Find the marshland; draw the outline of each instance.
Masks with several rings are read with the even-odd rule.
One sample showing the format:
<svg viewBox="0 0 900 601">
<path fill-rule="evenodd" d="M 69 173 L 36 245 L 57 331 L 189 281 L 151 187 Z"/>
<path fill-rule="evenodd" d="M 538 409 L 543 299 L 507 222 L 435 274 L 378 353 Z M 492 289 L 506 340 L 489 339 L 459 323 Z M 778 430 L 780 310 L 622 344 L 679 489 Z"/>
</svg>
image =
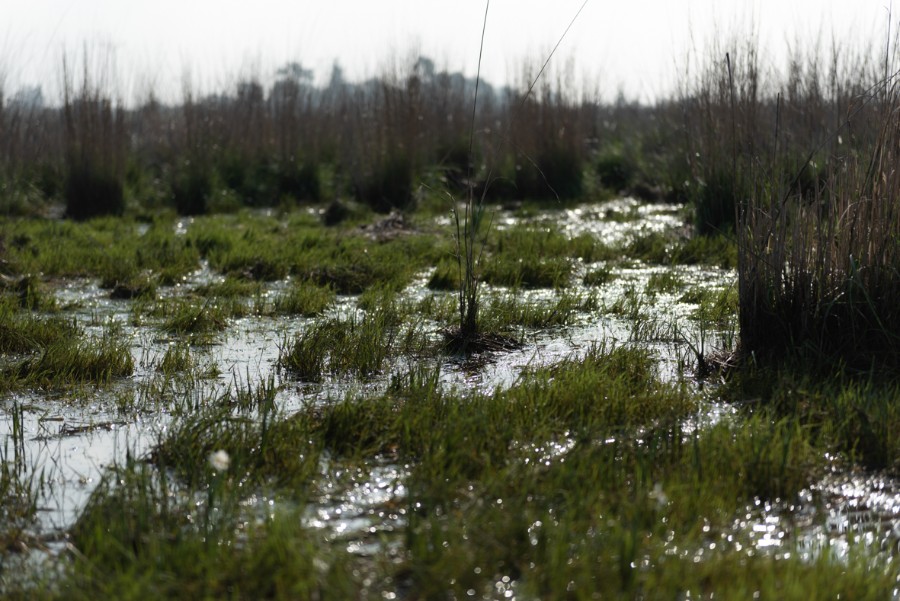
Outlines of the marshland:
<svg viewBox="0 0 900 601">
<path fill-rule="evenodd" d="M 571 61 L 553 59 L 522 67 L 521 84 L 498 86 L 416 55 L 363 81 L 345 81 L 338 69 L 321 85 L 297 62 L 279 68 L 270 84 L 252 76 L 212 92 L 185 85 L 180 100 L 122 101 L 107 61 L 89 48 L 61 60 L 62 97 L 44 103 L 0 87 L 0 596 L 12 599 L 181 598 L 288 599 L 887 599 L 900 597 L 900 222 L 898 48 L 891 36 L 876 50 L 840 44 L 791 51 L 785 63 L 768 60 L 749 34 L 717 41 L 682 74 L 678 90 L 651 103 L 584 94 Z"/>
</svg>

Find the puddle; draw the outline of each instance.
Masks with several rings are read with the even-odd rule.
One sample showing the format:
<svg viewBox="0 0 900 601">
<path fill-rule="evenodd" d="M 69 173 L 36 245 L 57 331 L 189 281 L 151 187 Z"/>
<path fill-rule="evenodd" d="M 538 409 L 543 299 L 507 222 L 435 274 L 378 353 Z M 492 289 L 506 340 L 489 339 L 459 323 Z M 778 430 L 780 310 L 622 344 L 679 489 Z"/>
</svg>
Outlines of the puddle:
<svg viewBox="0 0 900 601">
<path fill-rule="evenodd" d="M 71 403 L 28 403 L 25 399 L 21 410 L 24 451 L 16 460 L 43 483 L 38 501 L 38 523 L 34 533 L 38 539 L 53 540 L 56 535 L 72 525 L 84 507 L 106 468 L 115 462 L 124 460 L 127 454 L 141 456 L 149 452 L 156 440 L 155 433 L 162 426 L 156 418 L 139 416 L 126 421 L 119 415 L 99 405 L 90 403 L 82 407 L 77 399 Z M 12 420 L 4 415 L 6 419 L 0 420 L 0 439 L 8 441 L 13 439 Z"/>
<path fill-rule="evenodd" d="M 588 204 L 556 211 L 550 211 L 523 217 L 512 211 L 498 211 L 493 214 L 492 223 L 500 230 L 511 228 L 524 222 L 539 224 L 543 222 L 558 225 L 562 231 L 572 237 L 584 234 L 592 235 L 602 242 L 611 246 L 629 242 L 637 237 L 653 233 L 663 233 L 684 228 L 683 206 L 669 203 L 643 203 L 630 197 L 599 203 Z M 446 225 L 450 225 L 450 218 L 446 216 Z"/>
</svg>

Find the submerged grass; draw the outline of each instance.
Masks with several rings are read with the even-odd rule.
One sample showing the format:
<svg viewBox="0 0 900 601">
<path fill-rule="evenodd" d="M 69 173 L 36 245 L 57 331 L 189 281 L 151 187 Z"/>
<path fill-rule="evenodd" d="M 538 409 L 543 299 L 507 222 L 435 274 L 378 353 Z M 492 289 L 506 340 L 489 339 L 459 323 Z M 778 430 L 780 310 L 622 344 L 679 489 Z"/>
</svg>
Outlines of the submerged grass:
<svg viewBox="0 0 900 601">
<path fill-rule="evenodd" d="M 38 510 L 39 497 L 43 474 L 38 477 L 17 467 L 14 461 L 4 458 L 0 467 L 0 516 L 2 524 L 0 528 L 0 544 L 5 553 L 28 552 L 29 545 L 33 543 L 33 529 Z M 0 570 L 0 585 L 2 585 L 3 574 Z"/>
<path fill-rule="evenodd" d="M 41 492 L 48 483 L 44 471 L 36 472 L 35 466 L 31 465 L 26 453 L 25 438 L 25 408 L 15 401 L 11 408 L 11 431 L 0 452 L 0 548 L 5 553 L 27 552 L 33 538 L 33 527 L 36 520 Z M 4 570 L 0 568 L 0 587 L 3 582 Z"/>
</svg>

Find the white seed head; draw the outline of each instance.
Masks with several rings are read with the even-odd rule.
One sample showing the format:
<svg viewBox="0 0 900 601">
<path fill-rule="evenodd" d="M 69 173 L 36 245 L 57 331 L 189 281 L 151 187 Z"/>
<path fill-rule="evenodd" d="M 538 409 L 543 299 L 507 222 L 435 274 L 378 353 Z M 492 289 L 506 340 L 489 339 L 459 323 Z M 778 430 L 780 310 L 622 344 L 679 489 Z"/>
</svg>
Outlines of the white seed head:
<svg viewBox="0 0 900 601">
<path fill-rule="evenodd" d="M 230 457 L 225 450 L 219 450 L 211 453 L 208 457 L 208 461 L 211 467 L 218 472 L 222 472 L 228 469 L 230 462 Z"/>
<path fill-rule="evenodd" d="M 649 494 L 650 497 L 656 501 L 657 505 L 660 509 L 664 507 L 668 504 L 668 498 L 664 491 L 660 482 L 656 482 L 653 489 Z"/>
</svg>

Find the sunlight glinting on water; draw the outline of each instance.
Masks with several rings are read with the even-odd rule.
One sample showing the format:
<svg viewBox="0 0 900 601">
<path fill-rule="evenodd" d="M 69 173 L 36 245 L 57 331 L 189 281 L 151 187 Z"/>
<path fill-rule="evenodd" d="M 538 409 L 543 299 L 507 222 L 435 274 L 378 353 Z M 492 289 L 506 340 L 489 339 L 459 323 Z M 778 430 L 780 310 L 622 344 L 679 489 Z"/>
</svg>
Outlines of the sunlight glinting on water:
<svg viewBox="0 0 900 601">
<path fill-rule="evenodd" d="M 395 359 L 382 377 L 362 382 L 350 377 L 330 378 L 319 384 L 296 382 L 276 368 L 281 345 L 313 322 L 308 318 L 273 318 L 250 315 L 236 319 L 211 345 L 194 350 L 215 376 L 178 385 L 158 374 L 157 366 L 174 340 L 166 335 L 147 335 L 134 323 L 129 302 L 115 301 L 93 281 L 74 280 L 55 289 L 57 300 L 93 335 L 115 322 L 131 340 L 136 374 L 105 392 L 89 391 L 70 399 L 48 399 L 25 393 L 15 400 L 23 408 L 24 456 L 19 458 L 24 468 L 44 478 L 36 536 L 49 544 L 74 523 L 109 466 L 147 454 L 178 413 L 273 378 L 278 388 L 276 403 L 285 415 L 311 403 L 327 403 L 351 394 L 383 393 L 392 375 L 409 369 L 415 361 L 408 358 Z M 441 363 L 441 385 L 487 393 L 518 383 L 523 371 L 581 356 L 594 344 L 642 345 L 652 350 L 658 361 L 658 374 L 667 381 L 691 375 L 694 349 L 727 348 L 734 343 L 733 332 L 703 330 L 692 317 L 697 305 L 683 300 L 679 293 L 647 292 L 650 278 L 674 271 L 684 286 L 718 290 L 734 285 L 734 271 L 696 266 L 669 267 L 634 265 L 614 269 L 615 280 L 593 290 L 602 308 L 630 298 L 632 315 L 595 311 L 576 317 L 571 325 L 540 331 L 522 330 L 524 346 L 477 362 L 448 360 Z M 787 557 L 794 552 L 812 560 L 826 552 L 841 560 L 855 544 L 883 552 L 900 551 L 900 486 L 890 478 L 850 473 L 838 469 L 791 501 L 757 502 L 725 532 L 709 532 L 708 545 L 699 549 L 669 548 L 670 553 L 696 562 L 725 549 Z M 374 554 L 387 536 L 400 531 L 406 522 L 406 479 L 412 467 L 384 461 L 353 472 L 334 469 L 326 458 L 317 500 L 305 510 L 307 525 L 326 530 L 355 554 Z M 648 232 L 665 233 L 683 227 L 678 205 L 643 205 L 629 199 L 528 216 L 529 223 L 556 222 L 570 236 L 589 234 L 609 244 L 620 244 Z M 555 440 L 520 445 L 521 461 L 549 467 L 564 460 L 576 442 L 566 434 Z M 682 425 L 687 435 L 726 419 L 737 419 L 736 409 L 716 402 L 713 395 L 698 414 Z M 225 280 L 204 264 L 164 296 Z M 416 302 L 436 293 L 425 289 L 428 274 L 422 274 L 403 294 Z M 354 297 L 339 297 L 330 315 L 346 317 L 359 311 Z M 537 303 L 553 301 L 555 293 L 547 290 L 519 291 L 517 299 Z M 269 512 L 275 499 L 253 495 L 244 505 Z M 496 593 L 507 598 L 515 595 L 515 582 L 500 576 Z M 12 439 L 12 416 L 7 412 L 0 420 L 0 439 Z M 522 220 L 505 211 L 496 217 L 497 228 L 513 227 Z M 286 281 L 268 284 L 261 294 L 270 299 L 285 289 Z M 167 406 L 147 405 L 146 399 L 161 389 Z M 671 502 L 661 488 L 654 491 L 662 507 Z M 175 225 L 178 233 L 186 233 L 192 222 L 184 220 Z M 502 295 L 506 292 L 485 286 L 487 294 Z M 589 268 L 580 264 L 579 277 Z"/>
</svg>

